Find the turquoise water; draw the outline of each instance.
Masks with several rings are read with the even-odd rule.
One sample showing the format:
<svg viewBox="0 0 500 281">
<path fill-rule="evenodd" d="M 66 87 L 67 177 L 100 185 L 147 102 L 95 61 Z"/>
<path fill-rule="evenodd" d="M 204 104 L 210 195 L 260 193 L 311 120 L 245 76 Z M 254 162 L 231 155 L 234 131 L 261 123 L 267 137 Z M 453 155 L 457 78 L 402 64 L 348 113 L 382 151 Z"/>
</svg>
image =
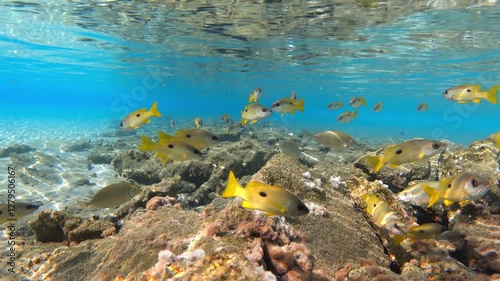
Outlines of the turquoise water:
<svg viewBox="0 0 500 281">
<path fill-rule="evenodd" d="M 195 117 L 217 121 L 221 114 L 228 113 L 237 121 L 252 89 L 259 87 L 263 90 L 262 104 L 269 106 L 277 99 L 289 96 L 292 91 L 305 100 L 305 113 L 281 116 L 276 114 L 260 122 L 298 130 L 304 128 L 313 131 L 332 129 L 346 131 L 361 139 L 422 137 L 448 140 L 466 145 L 475 140 L 484 138 L 500 128 L 498 105 L 493 105 L 485 101 L 478 105 L 462 105 L 442 98 L 441 94 L 447 88 L 464 83 L 479 84 L 486 89 L 500 82 L 500 6 L 494 2 L 488 5 L 445 1 L 427 1 L 410 6 L 396 2 L 383 3 L 367 2 L 342 6 L 297 2 L 295 6 L 276 3 L 234 7 L 232 12 L 224 10 L 222 5 L 141 3 L 134 6 L 112 2 L 97 2 L 93 4 L 44 2 L 39 4 L 6 1 L 0 8 L 2 23 L 0 35 L 1 54 L 0 69 L 2 119 L 12 132 L 20 123 L 29 126 L 31 120 L 49 120 L 61 126 L 65 123 L 111 127 L 133 110 L 150 106 L 156 100 L 164 117 L 151 121 L 161 126 L 171 119 L 191 122 Z M 340 113 L 352 109 L 348 107 L 334 111 L 327 110 L 326 105 L 333 101 L 343 101 L 346 105 L 353 96 L 364 96 L 369 105 L 359 109 L 359 117 L 349 123 L 341 124 L 335 121 Z M 416 106 L 422 102 L 429 103 L 429 111 L 417 112 Z M 372 106 L 379 101 L 384 103 L 382 112 L 372 112 Z M 222 10 L 232 14 L 226 17 Z"/>
</svg>

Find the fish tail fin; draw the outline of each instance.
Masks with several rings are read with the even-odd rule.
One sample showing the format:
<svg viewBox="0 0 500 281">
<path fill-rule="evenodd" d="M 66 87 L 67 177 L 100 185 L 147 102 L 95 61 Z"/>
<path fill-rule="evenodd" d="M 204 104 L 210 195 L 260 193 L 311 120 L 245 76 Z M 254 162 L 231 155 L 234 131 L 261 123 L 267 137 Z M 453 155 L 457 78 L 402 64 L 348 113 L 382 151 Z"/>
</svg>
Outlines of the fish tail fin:
<svg viewBox="0 0 500 281">
<path fill-rule="evenodd" d="M 369 155 L 364 158 L 372 165 L 373 169 L 374 172 L 378 172 L 384 165 L 385 164 L 383 155 L 374 156 L 370 155 Z"/>
<path fill-rule="evenodd" d="M 239 196 L 241 187 L 232 170 L 231 172 L 230 170 L 229 174 L 226 187 L 222 193 L 222 195 L 221 195 L 223 198 Z"/>
<path fill-rule="evenodd" d="M 361 101 L 364 106 L 368 105 L 367 104 L 366 99 L 365 98 L 361 98 Z"/>
<path fill-rule="evenodd" d="M 302 140 L 302 145 L 304 145 L 310 140 L 313 135 L 314 134 L 312 134 L 308 131 L 306 129 L 302 129 L 302 132 L 304 136 Z"/>
<path fill-rule="evenodd" d="M 145 136 L 142 136 L 142 143 L 139 147 L 139 150 L 144 151 L 149 151 L 153 150 L 155 145 L 156 145 L 152 140 Z"/>
<path fill-rule="evenodd" d="M 394 244 L 397 246 L 401 244 L 407 237 L 404 235 L 395 235 L 394 240 Z"/>
<path fill-rule="evenodd" d="M 499 85 L 495 85 L 485 92 L 485 99 L 492 103 L 493 104 L 497 104 L 498 102 L 498 93 Z"/>
<path fill-rule="evenodd" d="M 422 185 L 422 188 L 424 191 L 430 198 L 428 206 L 428 208 L 432 207 L 435 203 L 439 201 L 440 198 L 440 194 L 439 190 L 433 188 L 427 185 Z"/>
<path fill-rule="evenodd" d="M 149 110 L 151 114 L 151 116 L 161 117 L 161 113 L 159 111 L 157 107 L 157 102 L 155 101 L 152 106 L 150 110 Z"/>
<path fill-rule="evenodd" d="M 353 118 L 357 118 L 358 109 L 357 111 L 357 109 L 353 112 L 352 116 Z"/>
<path fill-rule="evenodd" d="M 85 208 L 87 208 L 89 206 L 89 202 L 81 201 L 77 201 L 77 203 L 80 207 Z"/>
<path fill-rule="evenodd" d="M 298 101 L 296 105 L 297 109 L 303 113 L 304 111 L 304 99 L 302 99 Z"/>
<path fill-rule="evenodd" d="M 500 148 L 500 130 L 497 134 L 496 139 L 496 144 L 497 148 Z"/>
</svg>

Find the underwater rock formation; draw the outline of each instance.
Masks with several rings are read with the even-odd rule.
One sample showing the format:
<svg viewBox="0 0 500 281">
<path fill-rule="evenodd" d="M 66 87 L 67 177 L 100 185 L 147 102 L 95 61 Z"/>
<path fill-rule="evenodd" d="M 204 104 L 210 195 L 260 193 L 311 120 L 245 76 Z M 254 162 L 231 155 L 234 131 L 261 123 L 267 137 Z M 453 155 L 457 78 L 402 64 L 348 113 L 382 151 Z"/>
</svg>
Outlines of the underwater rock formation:
<svg viewBox="0 0 500 281">
<path fill-rule="evenodd" d="M 161 162 L 153 156 L 146 152 L 131 150 L 118 153 L 111 163 L 119 175 L 125 178 L 131 179 L 140 184 L 148 185 L 160 182 L 163 178 L 163 170 Z"/>
<path fill-rule="evenodd" d="M 36 149 L 30 146 L 22 144 L 14 144 L 16 145 L 9 146 L 5 148 L 0 149 L 0 158 L 2 158 L 9 157 L 11 153 L 16 153 L 20 154 L 29 152 L 33 151 L 37 150 Z"/>
</svg>

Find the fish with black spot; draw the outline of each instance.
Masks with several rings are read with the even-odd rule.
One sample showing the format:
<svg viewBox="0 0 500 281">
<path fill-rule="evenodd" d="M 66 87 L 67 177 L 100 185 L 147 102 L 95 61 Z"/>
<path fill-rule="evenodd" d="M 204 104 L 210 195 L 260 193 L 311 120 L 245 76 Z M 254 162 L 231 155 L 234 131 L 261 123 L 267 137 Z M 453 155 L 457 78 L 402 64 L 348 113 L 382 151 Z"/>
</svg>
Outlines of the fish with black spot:
<svg viewBox="0 0 500 281">
<path fill-rule="evenodd" d="M 193 159 L 198 160 L 202 160 L 202 155 L 200 151 L 191 145 L 179 140 L 172 137 L 168 135 L 160 132 L 159 135 L 160 138 L 157 144 L 145 136 L 142 136 L 142 143 L 139 148 L 139 150 L 144 151 L 152 151 L 156 152 L 155 156 L 159 157 L 164 164 L 170 160 L 179 161 L 191 160 Z"/>
<path fill-rule="evenodd" d="M 373 172 L 377 172 L 387 163 L 391 169 L 403 164 L 417 162 L 437 154 L 443 151 L 447 147 L 446 143 L 433 140 L 418 139 L 415 139 L 398 144 L 393 145 L 385 149 L 381 155 L 370 155 L 363 157 L 373 168 Z"/>
<path fill-rule="evenodd" d="M 241 186 L 232 171 L 230 171 L 226 187 L 222 194 L 222 198 L 239 197 L 243 199 L 241 206 L 244 208 L 260 210 L 270 216 L 277 215 L 288 217 L 295 217 L 305 215 L 309 213 L 309 209 L 307 207 L 298 197 L 286 190 L 280 187 L 272 186 L 252 181 L 248 183 L 245 187 Z"/>
<path fill-rule="evenodd" d="M 41 205 L 30 204 L 32 203 L 20 202 L 18 201 L 13 204 L 0 204 L 0 224 L 7 222 L 10 218 L 16 220 L 31 214 L 35 212 L 40 206 Z"/>
<path fill-rule="evenodd" d="M 372 216 L 373 220 L 378 226 L 386 228 L 390 232 L 394 235 L 395 241 L 403 241 L 406 234 L 406 226 L 401 219 L 394 210 L 390 207 L 388 203 L 382 200 L 375 195 L 371 194 L 365 194 L 360 197 L 365 201 L 367 207 L 366 212 Z"/>
<path fill-rule="evenodd" d="M 150 109 L 142 108 L 138 110 L 132 112 L 120 122 L 120 127 L 125 130 L 130 130 L 137 129 L 143 125 L 150 123 L 150 117 L 161 117 L 161 113 L 158 110 L 157 106 L 157 102 L 155 101 Z"/>
</svg>

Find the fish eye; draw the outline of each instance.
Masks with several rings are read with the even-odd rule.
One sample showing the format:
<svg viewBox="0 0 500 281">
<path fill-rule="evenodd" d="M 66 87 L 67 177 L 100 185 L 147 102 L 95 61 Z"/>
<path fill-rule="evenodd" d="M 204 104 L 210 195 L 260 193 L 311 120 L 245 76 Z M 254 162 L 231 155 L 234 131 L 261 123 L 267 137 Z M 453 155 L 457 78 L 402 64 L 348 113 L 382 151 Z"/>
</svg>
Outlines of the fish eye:
<svg viewBox="0 0 500 281">
<path fill-rule="evenodd" d="M 120 127 L 123 127 L 123 122 L 120 122 Z"/>
<path fill-rule="evenodd" d="M 448 90 L 447 89 L 444 93 L 446 96 L 448 94 Z"/>
<path fill-rule="evenodd" d="M 0 215 L 4 214 L 3 213 L 2 209 L 1 211 L 0 209 Z"/>
<path fill-rule="evenodd" d="M 139 112 L 137 115 L 136 113 L 136 117 L 140 117 L 141 116 Z"/>
<path fill-rule="evenodd" d="M 26 206 L 26 209 L 29 210 L 34 209 L 38 209 L 38 206 L 30 204 Z"/>
<path fill-rule="evenodd" d="M 292 105 L 292 102 L 290 102 L 289 105 Z"/>
<path fill-rule="evenodd" d="M 424 230 L 419 230 L 419 233 L 422 233 L 420 234 L 424 233 Z"/>
<path fill-rule="evenodd" d="M 187 134 L 186 137 L 187 138 L 191 138 L 192 137 L 191 134 Z"/>
<path fill-rule="evenodd" d="M 194 152 L 194 154 L 199 155 L 201 155 L 201 152 L 199 150 L 195 149 Z"/>
<path fill-rule="evenodd" d="M 279 101 L 278 103 L 275 103 L 274 106 L 275 107 L 281 106 L 280 105 Z"/>
<path fill-rule="evenodd" d="M 259 191 L 259 195 L 262 197 L 266 197 L 268 195 L 266 193 L 261 191 L 260 193 Z"/>
<path fill-rule="evenodd" d="M 476 179 L 472 179 L 471 182 L 472 186 L 474 187 L 478 187 L 479 184 L 477 180 Z"/>
<path fill-rule="evenodd" d="M 248 112 L 248 109 L 245 109 L 245 112 Z"/>
<path fill-rule="evenodd" d="M 212 139 L 213 141 L 217 141 L 219 138 L 217 136 L 213 136 Z"/>
<path fill-rule="evenodd" d="M 394 223 L 394 228 L 398 229 L 399 230 L 400 230 L 400 226 L 396 223 Z"/>
<path fill-rule="evenodd" d="M 262 110 L 263 112 L 267 112 L 268 111 L 267 108 L 263 108 Z"/>
<path fill-rule="evenodd" d="M 170 149 L 174 148 L 174 145 L 170 144 L 169 143 L 168 148 L 172 148 Z"/>
<path fill-rule="evenodd" d="M 438 143 L 433 143 L 432 146 L 433 149 L 437 149 L 441 147 L 440 146 Z"/>
<path fill-rule="evenodd" d="M 466 89 L 467 92 L 471 92 L 471 90 L 470 89 Z"/>
<path fill-rule="evenodd" d="M 341 116 L 340 115 L 339 120 L 342 120 L 343 118 L 343 116 Z"/>
</svg>

